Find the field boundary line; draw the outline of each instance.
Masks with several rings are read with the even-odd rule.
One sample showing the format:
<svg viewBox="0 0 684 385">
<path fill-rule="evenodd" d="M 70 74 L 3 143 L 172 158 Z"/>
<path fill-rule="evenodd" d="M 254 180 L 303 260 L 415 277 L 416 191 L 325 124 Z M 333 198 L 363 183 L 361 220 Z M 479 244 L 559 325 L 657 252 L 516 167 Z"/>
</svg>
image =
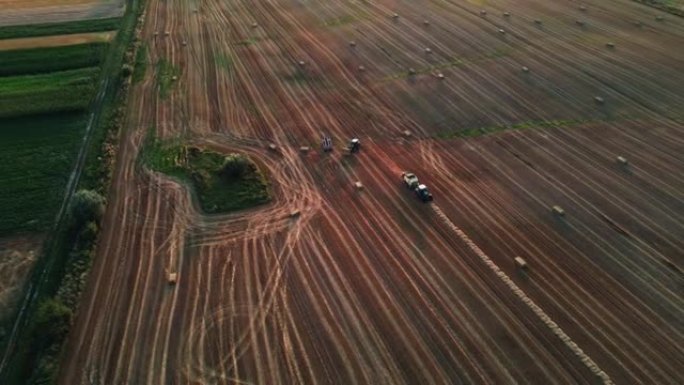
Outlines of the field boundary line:
<svg viewBox="0 0 684 385">
<path fill-rule="evenodd" d="M 599 367 L 562 329 L 529 297 L 517 285 L 506 273 L 497 266 L 489 256 L 483 252 L 475 242 L 470 239 L 466 233 L 453 223 L 437 205 L 432 204 L 432 209 L 453 232 L 499 277 L 524 304 L 534 312 L 538 317 L 581 361 L 593 373 L 600 378 L 603 384 L 610 385 L 614 385 L 608 374 Z"/>
</svg>

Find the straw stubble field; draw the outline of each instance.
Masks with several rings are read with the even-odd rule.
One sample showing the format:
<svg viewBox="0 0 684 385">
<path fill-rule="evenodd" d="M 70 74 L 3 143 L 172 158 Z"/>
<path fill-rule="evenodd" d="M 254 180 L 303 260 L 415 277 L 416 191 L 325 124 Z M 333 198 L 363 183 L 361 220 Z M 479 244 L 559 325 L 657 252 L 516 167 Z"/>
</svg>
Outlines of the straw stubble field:
<svg viewBox="0 0 684 385">
<path fill-rule="evenodd" d="M 675 384 L 684 381 L 682 270 L 684 243 L 684 125 L 684 51 L 671 48 L 684 45 L 684 21 L 630 1 L 598 2 L 583 10 L 573 2 L 491 1 L 484 8 L 457 1 L 209 1 L 200 3 L 151 0 L 147 8 L 144 39 L 149 48 L 149 63 L 168 63 L 148 72 L 134 90 L 97 260 L 67 348 L 61 383 L 154 384 L 269 384 L 644 383 Z M 182 138 L 215 151 L 248 153 L 270 178 L 275 199 L 267 206 L 225 215 L 202 215 L 185 187 L 136 163 L 148 129 L 162 139 Z M 431 188 L 436 200 L 426 206 L 400 185 L 399 174 L 410 169 Z M 299 146 L 317 146 L 324 134 L 335 138 L 336 151 L 299 153 Z M 356 135 L 364 145 L 359 155 L 344 156 L 341 143 Z M 516 271 L 513 260 L 518 255 L 529 263 L 527 273 Z M 175 80 L 158 73 L 161 67 L 173 68 Z M 178 273 L 177 285 L 166 283 L 168 273 Z M 553 215 L 552 205 L 562 206 L 565 216 Z M 628 159 L 627 166 L 616 162 L 617 155 Z"/>
</svg>

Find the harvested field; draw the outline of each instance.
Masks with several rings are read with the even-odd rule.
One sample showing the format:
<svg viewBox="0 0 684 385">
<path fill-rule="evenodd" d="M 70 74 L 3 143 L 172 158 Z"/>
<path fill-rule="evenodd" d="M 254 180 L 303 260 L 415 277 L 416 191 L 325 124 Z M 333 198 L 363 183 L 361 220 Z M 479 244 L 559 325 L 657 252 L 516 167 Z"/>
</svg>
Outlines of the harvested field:
<svg viewBox="0 0 684 385">
<path fill-rule="evenodd" d="M 109 32 L 101 32 L 61 35 L 12 39 L 0 40 L 0 51 L 10 50 L 38 48 L 57 47 L 93 43 L 109 42 L 115 36 L 115 32 L 111 31 Z"/>
<path fill-rule="evenodd" d="M 66 352 L 59 383 L 214 384 L 465 384 L 683 383 L 684 360 L 684 176 L 684 50 L 684 21 L 670 16 L 658 22 L 661 12 L 629 0 L 597 2 L 580 11 L 576 3 L 497 0 L 484 6 L 456 1 L 210 1 L 199 3 L 153 0 L 148 4 L 144 32 L 151 69 L 135 87 L 104 223 L 100 249 Z M 149 129 L 163 139 L 183 139 L 221 153 L 242 152 L 259 162 L 273 185 L 274 202 L 264 207 L 223 215 L 201 215 L 185 187 L 141 167 L 137 157 Z M 401 171 L 413 171 L 434 193 L 434 203 L 422 204 L 400 181 Z M 359 137 L 364 146 L 358 155 L 345 155 L 343 147 L 351 137 Z M 333 137 L 335 150 L 328 154 L 317 150 L 324 135 Z M 516 271 L 514 257 L 523 257 L 529 269 Z"/>
<path fill-rule="evenodd" d="M 89 3 L 93 3 L 93 0 L 0 0 L 0 5 L 5 9 L 14 9 L 37 8 L 53 6 L 59 6 L 79 4 Z"/>
<path fill-rule="evenodd" d="M 101 19 L 105 18 L 118 17 L 122 15 L 125 7 L 123 0 L 86 1 L 76 0 L 52 1 L 48 1 L 10 2 L 0 15 L 0 26 L 10 26 L 67 22 L 88 19 Z M 21 4 L 21 6 L 12 6 L 15 4 Z"/>
</svg>

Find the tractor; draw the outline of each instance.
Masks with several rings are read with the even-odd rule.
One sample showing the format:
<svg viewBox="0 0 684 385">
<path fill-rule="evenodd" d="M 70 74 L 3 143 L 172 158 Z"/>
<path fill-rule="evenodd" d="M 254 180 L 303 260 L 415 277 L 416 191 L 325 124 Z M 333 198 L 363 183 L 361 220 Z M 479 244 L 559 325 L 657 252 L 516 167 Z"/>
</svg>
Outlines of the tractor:
<svg viewBox="0 0 684 385">
<path fill-rule="evenodd" d="M 421 184 L 415 174 L 408 172 L 403 172 L 401 175 L 403 181 L 407 188 L 414 191 L 417 196 L 424 202 L 429 202 L 433 200 L 433 196 L 432 195 L 427 188 L 426 184 Z"/>
<path fill-rule="evenodd" d="M 323 138 L 322 143 L 322 148 L 324 152 L 331 152 L 333 149 L 333 145 L 332 138 L 327 136 Z"/>
<path fill-rule="evenodd" d="M 358 138 L 352 138 L 348 147 L 350 153 L 358 153 L 360 150 L 361 146 L 360 142 Z"/>
<path fill-rule="evenodd" d="M 403 181 L 407 187 L 407 188 L 411 189 L 415 189 L 419 184 L 418 178 L 415 174 L 408 172 L 403 172 L 401 175 Z"/>
<path fill-rule="evenodd" d="M 421 184 L 414 190 L 417 196 L 424 202 L 428 202 L 433 201 L 433 197 L 431 193 L 428 190 L 426 185 L 422 184 Z"/>
</svg>

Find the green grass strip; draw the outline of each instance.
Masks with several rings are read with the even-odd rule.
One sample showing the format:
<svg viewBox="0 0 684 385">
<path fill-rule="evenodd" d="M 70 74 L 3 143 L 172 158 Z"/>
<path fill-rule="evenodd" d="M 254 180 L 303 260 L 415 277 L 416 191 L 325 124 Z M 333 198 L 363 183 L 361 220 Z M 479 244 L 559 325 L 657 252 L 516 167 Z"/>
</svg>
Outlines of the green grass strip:
<svg viewBox="0 0 684 385">
<path fill-rule="evenodd" d="M 156 69 L 156 76 L 157 84 L 160 96 L 164 99 L 169 95 L 175 82 L 174 77 L 177 78 L 180 74 L 180 70 L 176 67 L 172 65 L 169 61 L 165 59 L 161 59 L 157 64 Z"/>
<path fill-rule="evenodd" d="M 115 30 L 119 28 L 121 21 L 120 17 L 84 20 L 57 23 L 53 23 L 9 26 L 0 27 L 0 39 L 8 39 L 41 36 L 72 34 L 92 32 L 101 32 Z"/>
<path fill-rule="evenodd" d="M 503 125 L 480 127 L 465 128 L 456 130 L 443 132 L 438 134 L 437 137 L 442 139 L 461 138 L 475 137 L 494 134 L 500 132 L 514 130 L 539 129 L 557 127 L 562 127 L 574 125 L 578 125 L 589 122 L 586 120 L 548 120 L 546 121 L 528 121 L 507 125 Z"/>
<path fill-rule="evenodd" d="M 35 114 L 85 110 L 88 106 L 96 90 L 96 84 L 100 69 L 96 67 L 90 67 L 81 69 L 35 75 L 0 78 L 0 117 L 10 117 Z"/>
<path fill-rule="evenodd" d="M 108 46 L 107 42 L 97 42 L 76 45 L 0 51 L 0 76 L 10 76 L 45 73 L 59 71 L 88 67 L 98 66 L 101 62 Z"/>
<path fill-rule="evenodd" d="M 136 83 L 144 79 L 145 74 L 147 70 L 148 60 L 148 48 L 146 43 L 142 43 L 138 49 L 136 53 L 135 64 L 134 71 L 132 76 L 132 80 Z"/>
</svg>

